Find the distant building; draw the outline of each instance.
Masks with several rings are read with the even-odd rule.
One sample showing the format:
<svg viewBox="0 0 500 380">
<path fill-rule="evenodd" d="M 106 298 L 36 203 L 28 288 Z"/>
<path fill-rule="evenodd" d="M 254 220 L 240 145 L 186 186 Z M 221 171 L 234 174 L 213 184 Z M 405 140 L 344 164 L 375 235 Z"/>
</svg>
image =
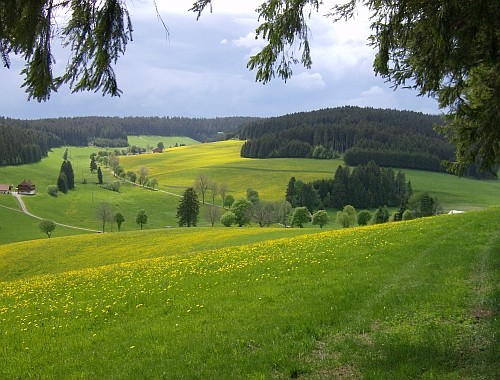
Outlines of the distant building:
<svg viewBox="0 0 500 380">
<path fill-rule="evenodd" d="M 0 184 L 0 193 L 7 194 L 9 194 L 11 191 L 13 186 L 12 185 L 4 184 Z"/>
<path fill-rule="evenodd" d="M 164 150 L 158 147 L 155 148 L 151 151 L 154 153 L 162 153 L 163 151 Z"/>
<path fill-rule="evenodd" d="M 36 192 L 35 184 L 28 179 L 24 179 L 24 181 L 20 184 L 17 187 L 17 192 L 20 194 L 27 194 L 32 195 L 30 194 L 35 194 Z"/>
</svg>

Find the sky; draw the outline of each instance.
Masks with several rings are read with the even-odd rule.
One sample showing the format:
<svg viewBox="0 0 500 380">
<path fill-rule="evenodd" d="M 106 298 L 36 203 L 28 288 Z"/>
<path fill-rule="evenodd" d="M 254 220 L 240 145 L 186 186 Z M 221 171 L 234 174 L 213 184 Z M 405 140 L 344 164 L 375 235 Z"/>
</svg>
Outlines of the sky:
<svg viewBox="0 0 500 380">
<path fill-rule="evenodd" d="M 356 20 L 334 24 L 323 15 L 329 10 L 325 7 L 309 21 L 313 66 L 308 71 L 299 64 L 293 68 L 293 77 L 285 83 L 277 77 L 265 85 L 255 81 L 255 72 L 247 69 L 246 65 L 249 58 L 263 46 L 263 41 L 254 39 L 258 16 L 255 10 L 263 0 L 214 0 L 212 14 L 208 8 L 197 22 L 195 13 L 188 12 L 193 0 L 158 0 L 158 10 L 168 29 L 168 36 L 159 20 L 152 0 L 128 0 L 127 4 L 133 23 L 133 40 L 115 67 L 119 87 L 123 92 L 121 97 L 104 96 L 100 93 L 88 92 L 72 94 L 67 87 L 61 88 L 46 102 L 28 101 L 26 92 L 21 87 L 24 78 L 19 74 L 24 64 L 20 58 L 11 56 L 12 69 L 0 67 L 0 116 L 24 119 L 82 116 L 177 116 L 194 117 L 255 116 L 267 117 L 348 105 L 365 107 L 399 109 L 435 114 L 439 113 L 437 101 L 428 97 L 419 97 L 415 91 L 407 89 L 393 89 L 383 78 L 375 75 L 372 66 L 375 51 L 366 44 L 370 33 L 368 16 L 364 9 L 359 9 Z M 60 74 L 67 64 L 68 53 L 54 40 L 55 74 Z"/>
</svg>

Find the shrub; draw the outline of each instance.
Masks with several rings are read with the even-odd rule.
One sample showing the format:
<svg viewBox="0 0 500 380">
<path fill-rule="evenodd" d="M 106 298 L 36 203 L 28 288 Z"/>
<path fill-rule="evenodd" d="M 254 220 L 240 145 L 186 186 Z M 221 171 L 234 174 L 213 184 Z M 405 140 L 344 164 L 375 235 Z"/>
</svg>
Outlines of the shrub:
<svg viewBox="0 0 500 380">
<path fill-rule="evenodd" d="M 54 197 L 57 197 L 58 193 L 58 189 L 56 185 L 49 185 L 48 188 L 48 194 Z"/>
<path fill-rule="evenodd" d="M 414 217 L 413 213 L 409 210 L 405 210 L 402 217 L 402 220 L 410 220 L 414 219 Z"/>
<path fill-rule="evenodd" d="M 372 217 L 371 213 L 367 210 L 363 210 L 358 213 L 357 221 L 359 226 L 364 226 L 368 224 Z"/>
<path fill-rule="evenodd" d="M 236 222 L 236 216 L 232 211 L 228 211 L 224 213 L 221 218 L 220 221 L 225 227 L 229 227 Z"/>
</svg>

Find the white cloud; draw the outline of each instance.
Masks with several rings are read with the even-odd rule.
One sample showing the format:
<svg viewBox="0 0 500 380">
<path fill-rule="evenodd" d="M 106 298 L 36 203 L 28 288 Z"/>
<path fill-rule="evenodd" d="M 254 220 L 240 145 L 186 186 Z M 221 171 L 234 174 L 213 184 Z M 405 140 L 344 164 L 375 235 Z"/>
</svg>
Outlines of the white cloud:
<svg viewBox="0 0 500 380">
<path fill-rule="evenodd" d="M 116 69 L 120 88 L 125 92 L 121 98 L 102 97 L 99 93 L 82 93 L 70 95 L 67 88 L 62 89 L 47 103 L 26 102 L 27 95 L 19 87 L 24 79 L 18 75 L 24 62 L 12 56 L 13 69 L 0 68 L 2 87 L 0 94 L 0 116 L 31 118 L 83 115 L 160 115 L 202 117 L 233 115 L 269 116 L 350 104 L 364 106 L 422 110 L 437 110 L 436 102 L 426 98 L 417 98 L 414 91 L 402 90 L 394 93 L 380 77 L 375 77 L 372 67 L 373 53 L 366 45 L 367 21 L 360 16 L 359 22 L 334 25 L 322 16 L 326 11 L 314 16 L 310 24 L 313 65 L 312 70 L 305 70 L 300 65 L 293 67 L 294 75 L 285 85 L 278 77 L 266 85 L 255 82 L 255 73 L 246 68 L 248 57 L 257 53 L 264 45 L 264 41 L 255 39 L 256 14 L 255 10 L 262 0 L 241 1 L 221 0 L 214 2 L 213 13 L 205 12 L 198 22 L 195 15 L 186 11 L 192 3 L 169 0 L 158 1 L 159 11 L 170 32 L 167 40 L 161 23 L 157 21 L 152 0 L 136 0 L 128 4 L 134 26 L 134 41 L 129 44 L 124 57 L 119 59 Z M 66 62 L 65 55 L 58 49 L 56 71 L 64 69 Z"/>
<path fill-rule="evenodd" d="M 290 85 L 296 88 L 307 91 L 312 91 L 322 89 L 326 87 L 326 83 L 323 79 L 321 74 L 316 72 L 314 73 L 307 72 L 303 72 L 292 77 L 290 81 Z"/>
</svg>

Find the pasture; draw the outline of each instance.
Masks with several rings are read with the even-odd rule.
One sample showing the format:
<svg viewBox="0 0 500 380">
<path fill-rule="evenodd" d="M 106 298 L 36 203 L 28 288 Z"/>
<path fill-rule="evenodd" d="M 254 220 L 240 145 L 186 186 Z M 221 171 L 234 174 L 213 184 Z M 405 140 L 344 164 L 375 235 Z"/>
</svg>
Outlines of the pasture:
<svg viewBox="0 0 500 380">
<path fill-rule="evenodd" d="M 142 135 L 140 136 L 128 136 L 129 145 L 133 145 L 144 148 L 151 147 L 156 147 L 159 142 L 163 142 L 165 149 L 181 145 L 193 145 L 201 143 L 189 137 L 181 136 L 166 136 Z"/>
<path fill-rule="evenodd" d="M 193 185 L 198 174 L 205 174 L 214 182 L 227 184 L 229 193 L 237 199 L 245 197 L 246 189 L 253 188 L 258 191 L 261 199 L 267 201 L 282 200 L 291 175 L 305 181 L 332 177 L 341 160 L 285 159 L 246 159 L 239 156 L 242 141 L 231 140 L 212 143 L 169 148 L 163 154 L 145 154 L 133 156 L 120 156 L 120 165 L 127 171 L 136 171 L 142 166 L 149 168 L 149 178 L 157 178 L 159 191 L 153 191 L 122 181 L 119 192 L 102 189 L 97 183 L 97 175 L 90 173 L 90 153 L 100 150 L 96 148 L 81 148 L 69 147 L 69 157 L 75 173 L 76 188 L 67 194 L 60 194 L 54 198 L 47 194 L 47 187 L 56 183 L 65 148 L 56 149 L 40 162 L 35 164 L 0 168 L 0 183 L 18 184 L 25 178 L 29 178 L 36 184 L 38 191 L 37 195 L 23 198 L 29 210 L 35 215 L 61 223 L 97 230 L 102 229 L 102 223 L 95 215 L 100 202 L 107 202 L 114 212 L 119 211 L 124 215 L 125 221 L 122 226 L 122 231 L 132 231 L 140 229 L 135 222 L 136 213 L 142 208 L 148 213 L 148 221 L 144 228 L 148 230 L 177 226 L 176 209 L 180 198 L 185 188 Z M 414 191 L 427 191 L 437 196 L 445 212 L 450 209 L 475 210 L 500 204 L 500 180 L 481 181 L 459 178 L 446 174 L 404 170 L 408 179 L 412 181 Z M 37 230 L 38 221 L 25 219 L 0 206 L 0 244 L 29 239 L 43 239 L 47 237 Z M 0 195 L 0 205 L 19 209 L 11 195 Z M 58 227 L 52 236 L 74 235 L 78 231 Z M 104 182 L 115 181 L 108 169 L 103 169 Z M 209 226 L 202 208 L 198 226 Z M 107 222 L 105 232 L 117 232 L 117 226 Z M 333 222 L 335 210 L 330 210 L 332 222 L 326 228 L 338 228 Z M 150 142 L 158 140 L 160 136 L 154 136 Z M 307 224 L 306 228 L 318 228 Z M 220 204 L 220 198 L 215 202 Z"/>
<path fill-rule="evenodd" d="M 0 254 L 10 259 L 0 270 L 0 378 L 159 379 L 261 379 L 390 378 L 491 379 L 500 377 L 499 352 L 500 209 L 492 208 L 480 212 L 420 219 L 413 221 L 331 231 L 252 243 L 237 244 L 239 235 L 248 229 L 226 229 L 224 239 L 212 240 L 205 250 L 199 248 L 210 239 L 193 229 L 177 229 L 175 237 L 152 232 L 147 235 L 135 232 L 99 235 L 91 243 L 89 235 L 1 245 Z M 198 241 L 199 249 L 181 250 L 188 233 L 190 241 Z M 27 267 L 28 251 L 36 264 Z"/>
</svg>

